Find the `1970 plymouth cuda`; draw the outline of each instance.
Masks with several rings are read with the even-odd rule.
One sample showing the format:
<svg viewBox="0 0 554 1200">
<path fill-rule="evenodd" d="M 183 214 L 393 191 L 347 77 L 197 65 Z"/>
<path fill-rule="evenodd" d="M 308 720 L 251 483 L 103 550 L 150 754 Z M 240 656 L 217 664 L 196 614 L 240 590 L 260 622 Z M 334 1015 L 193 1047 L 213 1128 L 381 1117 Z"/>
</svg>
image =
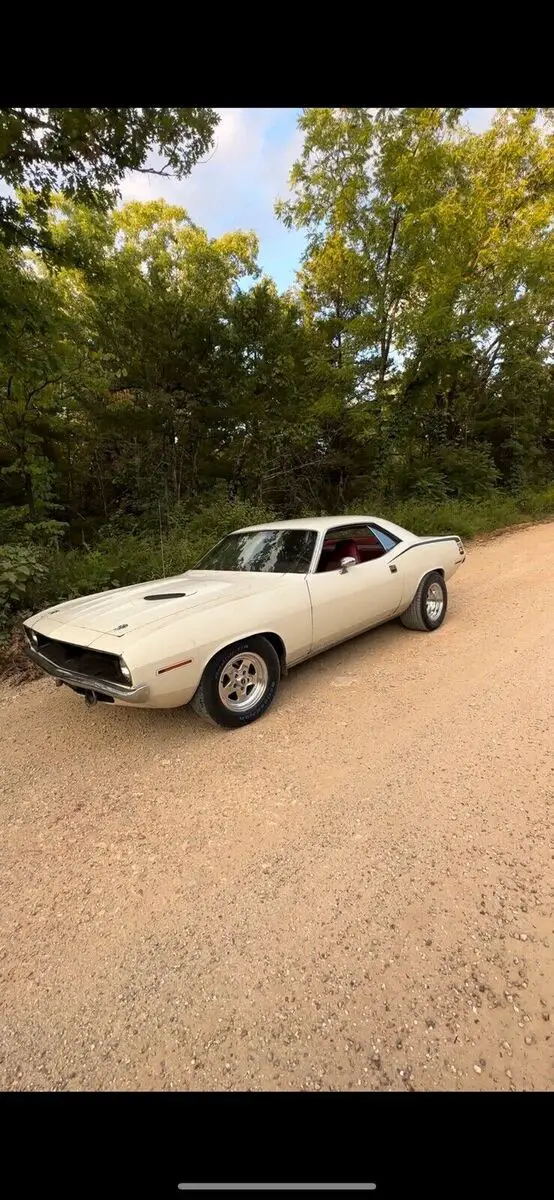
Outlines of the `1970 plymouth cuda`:
<svg viewBox="0 0 554 1200">
<path fill-rule="evenodd" d="M 216 545 L 192 570 L 168 579 L 124 587 L 59 604 L 24 621 L 28 656 L 40 667 L 92 703 L 104 701 L 157 709 L 191 704 L 196 712 L 225 727 L 236 728 L 258 719 L 270 706 L 281 678 L 289 668 L 325 649 L 399 616 L 406 628 L 433 632 L 443 623 L 447 606 L 447 582 L 465 558 L 464 546 L 457 535 L 421 538 L 384 519 L 367 516 L 343 516 L 273 522 L 232 532 Z"/>
</svg>

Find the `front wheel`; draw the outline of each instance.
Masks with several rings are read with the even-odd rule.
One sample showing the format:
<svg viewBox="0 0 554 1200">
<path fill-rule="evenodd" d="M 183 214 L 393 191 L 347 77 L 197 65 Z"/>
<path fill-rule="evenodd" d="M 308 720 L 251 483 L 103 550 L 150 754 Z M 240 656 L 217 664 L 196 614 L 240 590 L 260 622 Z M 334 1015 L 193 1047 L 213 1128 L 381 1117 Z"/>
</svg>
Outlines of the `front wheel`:
<svg viewBox="0 0 554 1200">
<path fill-rule="evenodd" d="M 446 615 L 448 597 L 446 585 L 443 577 L 440 572 L 436 571 L 427 575 L 421 582 L 409 607 L 400 617 L 402 624 L 409 629 L 425 631 L 433 631 L 441 625 Z"/>
<path fill-rule="evenodd" d="M 259 636 L 243 640 L 218 652 L 205 668 L 200 684 L 190 704 L 196 713 L 225 728 L 237 728 L 255 721 L 265 713 L 274 699 L 280 679 L 280 665 L 279 658 L 274 648 L 266 638 Z"/>
</svg>

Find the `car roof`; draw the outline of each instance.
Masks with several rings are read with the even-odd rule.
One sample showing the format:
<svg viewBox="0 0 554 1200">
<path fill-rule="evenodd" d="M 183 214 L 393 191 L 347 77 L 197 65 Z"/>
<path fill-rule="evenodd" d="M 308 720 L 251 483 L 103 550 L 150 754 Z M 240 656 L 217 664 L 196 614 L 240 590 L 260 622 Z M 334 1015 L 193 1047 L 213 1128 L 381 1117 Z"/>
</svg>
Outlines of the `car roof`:
<svg viewBox="0 0 554 1200">
<path fill-rule="evenodd" d="M 268 522 L 261 524 L 248 526 L 234 531 L 242 533 L 274 529 L 292 529 L 311 530 L 319 533 L 338 527 L 343 528 L 358 523 L 372 523 L 381 527 L 402 540 L 415 539 L 416 535 L 385 519 L 376 516 L 366 515 L 339 514 L 334 516 L 310 517 Z"/>
</svg>

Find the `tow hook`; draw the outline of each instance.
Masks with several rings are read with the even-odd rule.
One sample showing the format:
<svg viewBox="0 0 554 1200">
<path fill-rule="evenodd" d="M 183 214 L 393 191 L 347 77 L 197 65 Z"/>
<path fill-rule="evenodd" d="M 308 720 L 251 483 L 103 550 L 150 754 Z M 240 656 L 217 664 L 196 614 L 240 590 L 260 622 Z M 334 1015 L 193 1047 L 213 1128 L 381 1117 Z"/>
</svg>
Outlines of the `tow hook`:
<svg viewBox="0 0 554 1200">
<path fill-rule="evenodd" d="M 85 703 L 90 706 L 95 705 L 98 700 L 96 693 L 93 691 L 89 691 L 85 693 Z"/>
</svg>

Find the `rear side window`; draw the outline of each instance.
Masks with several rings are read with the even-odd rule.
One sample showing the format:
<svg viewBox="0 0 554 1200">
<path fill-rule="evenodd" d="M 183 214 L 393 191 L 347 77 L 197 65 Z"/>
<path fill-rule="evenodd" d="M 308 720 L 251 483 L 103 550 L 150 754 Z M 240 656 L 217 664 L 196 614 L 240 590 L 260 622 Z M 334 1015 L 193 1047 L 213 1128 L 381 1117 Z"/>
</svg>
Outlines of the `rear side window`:
<svg viewBox="0 0 554 1200">
<path fill-rule="evenodd" d="M 384 551 L 387 552 L 395 547 L 400 541 L 393 535 L 377 526 L 371 525 L 369 527 L 371 531 L 383 547 Z"/>
</svg>

